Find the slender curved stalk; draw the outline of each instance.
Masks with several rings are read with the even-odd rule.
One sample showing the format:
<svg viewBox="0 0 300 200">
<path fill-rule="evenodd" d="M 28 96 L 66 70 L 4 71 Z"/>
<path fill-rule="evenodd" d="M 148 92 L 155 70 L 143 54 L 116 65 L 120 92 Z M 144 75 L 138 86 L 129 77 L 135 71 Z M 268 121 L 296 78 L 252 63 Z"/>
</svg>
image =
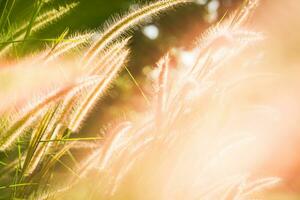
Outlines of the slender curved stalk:
<svg viewBox="0 0 300 200">
<path fill-rule="evenodd" d="M 124 55 L 111 66 L 111 70 L 106 75 L 105 73 L 105 78 L 100 81 L 92 90 L 93 91 L 89 92 L 87 96 L 79 106 L 79 107 L 76 111 L 70 122 L 70 127 L 69 127 L 73 132 L 77 132 L 79 129 L 83 121 L 87 115 L 93 107 L 97 101 L 108 87 L 111 82 L 116 75 L 120 70 L 125 63 L 125 61 L 129 53 L 128 49 L 121 54 Z"/>
<path fill-rule="evenodd" d="M 143 7 L 123 18 L 119 21 L 113 25 L 108 28 L 102 35 L 93 45 L 84 56 L 83 61 L 83 62 L 85 66 L 89 66 L 94 60 L 97 55 L 102 51 L 113 41 L 127 30 L 149 17 L 159 13 L 165 10 L 173 7 L 179 4 L 188 3 L 186 2 L 191 2 L 191 0 L 162 0 Z"/>
</svg>

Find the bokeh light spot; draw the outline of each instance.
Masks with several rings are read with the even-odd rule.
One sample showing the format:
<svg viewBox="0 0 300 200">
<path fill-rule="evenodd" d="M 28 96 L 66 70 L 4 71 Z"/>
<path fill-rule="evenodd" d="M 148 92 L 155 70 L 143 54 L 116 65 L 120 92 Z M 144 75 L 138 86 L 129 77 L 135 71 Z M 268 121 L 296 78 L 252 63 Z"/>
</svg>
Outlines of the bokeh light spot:
<svg viewBox="0 0 300 200">
<path fill-rule="evenodd" d="M 208 0 L 196 0 L 196 4 L 201 5 L 205 5 L 206 4 Z"/>
<path fill-rule="evenodd" d="M 157 26 L 153 25 L 147 25 L 149 26 L 145 26 L 143 29 L 143 34 L 150 39 L 153 40 L 157 39 L 159 35 L 159 30 Z"/>
<path fill-rule="evenodd" d="M 215 12 L 219 9 L 220 5 L 219 1 L 218 0 L 214 0 L 210 2 L 207 6 L 208 11 L 212 13 L 213 12 Z"/>
</svg>

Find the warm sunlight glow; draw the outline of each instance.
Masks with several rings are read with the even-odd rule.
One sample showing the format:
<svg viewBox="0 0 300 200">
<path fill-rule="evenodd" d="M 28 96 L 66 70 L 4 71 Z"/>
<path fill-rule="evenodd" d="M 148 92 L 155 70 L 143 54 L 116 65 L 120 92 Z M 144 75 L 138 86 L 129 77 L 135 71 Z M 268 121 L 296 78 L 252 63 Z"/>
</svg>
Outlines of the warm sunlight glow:
<svg viewBox="0 0 300 200">
<path fill-rule="evenodd" d="M 180 59 L 180 60 L 182 63 L 184 65 L 188 67 L 191 67 L 195 62 L 197 58 L 197 53 L 193 51 L 189 52 L 191 51 L 180 51 L 179 55 Z"/>
<path fill-rule="evenodd" d="M 299 0 L 274 1 L 244 0 L 240 1 L 220 0 L 170 0 L 145 1 L 144 5 L 126 0 L 113 3 L 106 0 L 76 0 L 76 4 L 68 1 L 44 1 L 26 0 L 26 5 L 16 1 L 8 1 L 0 7 L 0 92 L 0 199 L 61 200 L 250 200 L 300 200 L 300 158 L 299 154 L 300 136 L 300 39 Z M 108 18 L 116 10 L 126 9 L 130 10 L 126 14 Z"/>
</svg>

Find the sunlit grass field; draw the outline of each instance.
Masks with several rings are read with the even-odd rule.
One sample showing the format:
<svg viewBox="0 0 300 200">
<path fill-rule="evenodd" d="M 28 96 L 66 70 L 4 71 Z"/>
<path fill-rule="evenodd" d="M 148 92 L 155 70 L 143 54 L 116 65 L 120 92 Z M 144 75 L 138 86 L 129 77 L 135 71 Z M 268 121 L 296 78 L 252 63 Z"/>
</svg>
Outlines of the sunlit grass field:
<svg viewBox="0 0 300 200">
<path fill-rule="evenodd" d="M 299 19 L 300 3 L 295 0 L 288 0 L 283 4 L 269 0 L 222 1 L 216 0 L 162 0 L 145 2 L 96 0 L 76 1 L 35 0 L 30 1 L 6 0 L 0 2 L 0 199 L 51 199 L 55 200 L 108 199 L 166 200 L 170 199 L 231 200 L 292 200 L 300 199 L 300 160 L 297 148 L 300 144 L 299 123 L 300 118 L 299 93 Z"/>
</svg>

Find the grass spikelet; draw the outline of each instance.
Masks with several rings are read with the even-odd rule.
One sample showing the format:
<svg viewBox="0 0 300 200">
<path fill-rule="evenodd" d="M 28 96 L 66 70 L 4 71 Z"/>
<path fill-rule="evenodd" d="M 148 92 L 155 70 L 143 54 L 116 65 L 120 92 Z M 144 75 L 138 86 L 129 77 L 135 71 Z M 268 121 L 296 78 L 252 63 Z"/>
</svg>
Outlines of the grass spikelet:
<svg viewBox="0 0 300 200">
<path fill-rule="evenodd" d="M 47 106 L 51 103 L 55 103 L 56 102 L 76 87 L 78 87 L 81 89 L 87 85 L 91 84 L 90 80 L 91 82 L 95 81 L 94 76 L 93 78 L 80 80 L 76 83 L 72 83 L 51 93 L 46 97 L 41 100 L 24 111 L 21 112 L 21 117 L 15 120 L 15 121 L 11 127 L 2 135 L 1 134 L 0 150 L 2 151 L 6 150 L 10 147 L 11 147 L 14 142 L 15 144 L 16 139 L 20 137 L 24 132 L 25 129 L 31 126 L 32 122 L 41 114 L 41 110 Z"/>
<path fill-rule="evenodd" d="M 160 72 L 158 80 L 158 84 L 157 101 L 157 125 L 159 126 L 160 121 L 164 114 L 163 113 L 168 109 L 166 108 L 167 102 L 167 96 L 168 92 L 167 91 L 168 87 L 169 73 L 169 64 L 170 60 L 169 59 L 169 55 L 167 54 L 164 58 L 160 60 L 158 64 L 157 64 L 160 70 Z"/>
<path fill-rule="evenodd" d="M 45 64 L 46 63 L 51 61 L 57 58 L 74 49 L 79 47 L 79 46 L 89 42 L 91 39 L 94 33 L 92 32 L 90 33 L 80 34 L 73 36 L 70 37 L 65 40 L 52 48 L 47 54 L 44 59 Z"/>
<path fill-rule="evenodd" d="M 105 78 L 104 78 L 96 84 L 96 85 L 82 102 L 79 106 L 75 113 L 70 122 L 70 127 L 69 127 L 73 132 L 77 132 L 86 116 L 93 107 L 97 101 L 103 94 L 113 79 L 124 65 L 129 52 L 128 50 L 122 52 L 122 54 L 116 62 L 110 66 L 110 71 L 106 74 L 104 74 Z"/>
<path fill-rule="evenodd" d="M 228 187 L 225 191 L 223 195 L 221 196 L 220 200 L 226 200 L 233 199 L 234 197 L 234 199 L 238 196 L 234 195 L 237 185 L 237 184 L 231 184 L 233 185 L 229 186 Z M 242 183 L 244 182 L 240 183 L 239 184 L 244 184 Z"/>
<path fill-rule="evenodd" d="M 28 167 L 27 173 L 32 173 L 36 168 L 42 159 L 44 155 L 48 154 L 48 150 L 49 151 L 51 146 L 54 146 L 50 141 L 54 141 L 59 137 L 60 137 L 62 133 L 65 129 L 66 125 L 60 124 L 63 123 L 66 119 L 66 118 L 69 113 L 78 94 L 83 88 L 88 87 L 94 84 L 100 78 L 96 77 L 89 77 L 89 78 L 79 81 L 83 83 L 82 84 L 75 88 L 66 96 L 63 102 L 58 108 L 54 118 L 49 125 L 50 128 L 48 128 L 42 138 L 43 141 L 48 141 L 50 142 L 43 142 L 38 146 L 36 151 L 33 157 L 33 159 Z"/>
<path fill-rule="evenodd" d="M 64 124 L 67 118 L 79 92 L 84 88 L 89 87 L 95 84 L 101 78 L 97 77 L 90 77 L 80 81 L 80 82 L 84 83 L 75 88 L 67 95 L 62 103 L 58 108 L 53 120 L 52 121 L 49 125 L 50 128 L 47 129 L 42 138 L 43 142 L 38 146 L 36 151 L 30 164 L 27 171 L 28 174 L 33 173 L 36 168 L 41 161 L 44 155 L 48 154 L 50 149 L 50 147 L 54 146 L 51 141 L 55 141 L 58 137 L 61 137 L 62 131 L 63 133 L 67 126 L 67 124 Z M 50 142 L 45 142 L 48 141 Z"/>
<path fill-rule="evenodd" d="M 237 12 L 233 14 L 231 18 L 228 19 L 231 21 L 231 25 L 236 27 L 240 26 L 245 23 L 245 22 L 249 17 L 251 13 L 258 5 L 259 0 L 247 0 L 244 2 L 244 6 L 240 7 L 242 8 L 237 11 Z"/>
<path fill-rule="evenodd" d="M 112 42 L 119 36 L 124 33 L 127 29 L 129 29 L 148 17 L 152 16 L 167 9 L 171 8 L 179 4 L 190 2 L 189 0 L 164 0 L 153 3 L 147 6 L 145 6 L 138 10 L 129 14 L 128 16 L 124 17 L 119 21 L 108 28 L 92 46 L 87 52 L 84 56 L 83 61 L 83 62 L 85 66 L 89 66 L 93 61 L 98 54 L 102 51 Z"/>
<path fill-rule="evenodd" d="M 195 63 L 192 68 L 191 72 L 197 76 L 200 81 L 200 78 L 203 82 L 207 80 L 221 68 L 226 62 L 246 48 L 255 43 L 262 40 L 263 36 L 259 33 L 249 31 L 242 29 L 231 29 L 225 26 L 224 28 L 218 28 L 208 32 L 208 34 L 204 34 L 203 41 L 198 48 L 199 54 Z"/>
<path fill-rule="evenodd" d="M 45 26 L 50 24 L 48 23 L 51 23 L 59 19 L 66 14 L 70 12 L 69 11 L 75 8 L 78 4 L 79 3 L 72 3 L 65 6 L 62 6 L 57 9 L 46 12 L 42 14 L 38 17 L 37 18 L 33 27 L 32 26 L 32 31 L 36 32 L 37 31 L 44 27 Z"/>
<path fill-rule="evenodd" d="M 106 140 L 104 145 L 102 149 L 101 158 L 100 162 L 98 167 L 100 171 L 103 170 L 107 169 L 109 167 L 109 163 L 113 160 L 114 156 L 114 154 L 118 148 L 120 151 L 119 147 L 123 146 L 124 145 L 119 145 L 126 139 L 126 135 L 131 128 L 131 126 L 132 126 L 130 122 L 125 122 L 116 127 L 112 132 L 107 140 Z"/>
<path fill-rule="evenodd" d="M 243 196 L 249 196 L 255 194 L 256 194 L 263 191 L 267 189 L 269 189 L 275 186 L 276 185 L 281 184 L 279 183 L 283 181 L 280 178 L 276 177 L 270 177 L 266 178 L 263 178 L 252 182 L 245 187 Z"/>
<path fill-rule="evenodd" d="M 124 49 L 128 43 L 128 42 L 130 39 L 131 38 L 127 38 L 123 40 L 122 40 L 119 42 L 117 42 L 111 46 L 103 56 L 97 62 L 95 66 L 89 70 L 88 74 L 91 75 L 95 75 L 100 73 L 101 72 L 105 74 L 105 70 L 106 71 L 109 69 L 110 65 L 115 59 L 116 56 L 120 55 L 121 52 L 125 50 Z"/>
<path fill-rule="evenodd" d="M 57 118 L 57 122 L 64 122 L 66 121 L 70 111 L 75 104 L 74 102 L 77 100 L 78 95 L 83 89 L 88 88 L 93 86 L 99 82 L 104 78 L 100 76 L 89 76 L 91 77 L 83 78 L 80 82 L 84 83 L 82 84 L 81 84 L 73 90 L 67 95 L 63 101 L 62 105 Z M 67 124 L 66 125 L 67 127 Z"/>
<path fill-rule="evenodd" d="M 197 59 L 192 69 L 196 69 L 201 70 L 205 67 L 195 67 L 200 63 L 202 59 L 205 59 L 205 54 L 209 55 L 208 59 L 210 59 L 207 65 L 211 65 L 210 61 L 211 61 L 211 55 L 217 55 L 216 50 L 226 47 L 230 49 L 238 43 L 241 45 L 245 46 L 254 42 L 262 40 L 263 38 L 262 34 L 244 29 L 241 25 L 244 25 L 250 14 L 258 4 L 258 0 L 247 0 L 242 8 L 235 12 L 227 19 L 222 19 L 214 26 L 208 29 L 200 38 L 197 43 L 196 51 L 198 55 Z M 240 51 L 241 48 L 234 48 L 239 50 L 235 50 L 236 53 Z"/>
<path fill-rule="evenodd" d="M 59 9 L 58 10 L 54 9 L 46 12 L 37 17 L 30 28 L 30 32 L 26 32 L 28 31 L 28 26 L 30 25 L 24 25 L 13 33 L 12 37 L 10 38 L 14 41 L 10 42 L 7 42 L 6 45 L 2 46 L 0 52 L 0 57 L 2 57 L 9 53 L 12 48 L 15 44 L 16 43 L 21 43 L 25 39 L 26 35 L 31 34 L 30 33 L 39 31 L 40 30 L 51 23 L 59 19 L 66 14 L 72 9 L 76 7 L 79 3 L 73 3 L 63 7 L 59 7 Z"/>
<path fill-rule="evenodd" d="M 25 134 L 27 133 L 27 132 L 32 126 L 39 118 L 44 112 L 45 108 L 43 108 L 39 110 L 32 116 L 28 116 L 28 117 L 26 120 L 25 118 L 20 120 L 8 129 L 8 131 L 5 131 L 4 134 L 1 135 L 0 150 L 1 151 L 9 150 L 17 141 L 17 140 Z"/>
<path fill-rule="evenodd" d="M 57 9 L 53 9 L 49 11 L 47 11 L 39 15 L 34 22 L 34 24 L 31 29 L 31 31 L 35 32 L 43 28 L 53 22 L 56 21 L 66 14 L 71 10 L 75 8 L 78 4 L 79 3 L 72 3 L 65 6 L 61 6 Z M 15 33 L 13 37 L 13 38 L 17 38 L 25 33 L 28 25 L 24 25 L 18 29 Z"/>
<path fill-rule="evenodd" d="M 100 146 L 100 148 L 98 147 L 92 154 L 88 156 L 88 158 L 83 161 L 80 165 L 79 169 L 77 171 L 81 178 L 85 177 L 90 171 L 92 169 L 96 166 L 97 163 L 99 163 L 99 159 L 101 158 L 102 149 Z M 76 146 L 75 148 L 77 148 Z"/>
<path fill-rule="evenodd" d="M 41 100 L 30 108 L 25 110 L 25 111 L 20 112 L 23 113 L 20 118 L 16 120 L 10 128 L 2 135 L 1 134 L 0 150 L 3 151 L 9 148 L 15 141 L 18 138 L 24 133 L 24 129 L 30 126 L 32 122 L 39 114 L 43 108 L 44 108 L 51 103 L 56 101 L 63 96 L 72 89 L 73 85 L 70 85 L 58 90 L 59 91 L 54 91 L 54 92 L 43 99 Z"/>
<path fill-rule="evenodd" d="M 29 200 L 45 200 L 54 199 L 58 198 L 60 194 L 69 190 L 74 185 L 65 185 L 67 186 L 62 186 L 56 189 L 49 189 L 45 191 L 43 190 L 35 193 L 31 195 L 30 194 Z"/>
</svg>

